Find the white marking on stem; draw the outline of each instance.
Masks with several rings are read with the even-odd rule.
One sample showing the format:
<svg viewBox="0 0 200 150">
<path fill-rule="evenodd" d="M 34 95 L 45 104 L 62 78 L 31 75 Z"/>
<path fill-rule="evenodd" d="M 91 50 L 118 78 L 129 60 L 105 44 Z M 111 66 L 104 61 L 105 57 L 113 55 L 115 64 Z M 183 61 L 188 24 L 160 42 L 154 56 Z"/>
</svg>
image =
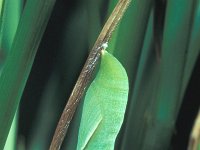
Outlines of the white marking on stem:
<svg viewBox="0 0 200 150">
<path fill-rule="evenodd" d="M 104 50 L 108 47 L 108 42 L 104 43 L 103 42 L 102 46 Z"/>
</svg>

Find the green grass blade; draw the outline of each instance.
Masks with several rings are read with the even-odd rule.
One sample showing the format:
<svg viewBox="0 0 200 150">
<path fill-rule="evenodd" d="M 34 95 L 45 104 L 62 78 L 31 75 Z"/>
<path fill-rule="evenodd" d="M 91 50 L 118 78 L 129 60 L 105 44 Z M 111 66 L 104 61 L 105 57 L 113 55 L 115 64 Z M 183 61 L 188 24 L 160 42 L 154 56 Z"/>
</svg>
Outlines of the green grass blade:
<svg viewBox="0 0 200 150">
<path fill-rule="evenodd" d="M 1 10 L 0 27 L 0 71 L 1 71 L 3 64 L 10 49 L 16 32 L 20 17 L 22 12 L 22 8 L 23 4 L 22 5 L 22 0 L 3 0 L 5 1 L 1 1 Z"/>
<path fill-rule="evenodd" d="M 184 93 L 188 83 L 194 66 L 198 56 L 200 52 L 200 47 L 199 43 L 200 35 L 200 0 L 197 0 L 196 4 L 195 8 L 196 7 L 194 18 L 191 34 L 190 39 L 189 45 L 186 58 L 186 62 L 184 70 L 183 85 L 181 93 L 182 98 L 184 95 Z"/>
<path fill-rule="evenodd" d="M 0 148 L 1 150 L 4 146 L 11 124 L 13 118 L 17 108 L 31 68 L 36 52 L 45 29 L 52 10 L 55 2 L 55 0 L 43 0 L 45 1 L 37 0 L 28 0 L 22 15 L 12 46 L 11 50 L 6 60 L 0 79 L 0 111 L 1 109 L 0 118 Z"/>
<path fill-rule="evenodd" d="M 188 44 L 190 32 L 190 22 L 192 17 L 193 3 L 195 1 L 190 1 L 190 3 L 189 4 L 187 0 L 182 1 L 177 0 L 177 1 L 170 0 L 168 3 L 165 23 L 165 27 L 163 43 L 162 58 L 161 66 L 162 70 L 160 91 L 158 94 L 158 98 L 160 101 L 159 109 L 160 111 L 159 116 L 157 116 L 160 121 L 168 120 L 167 122 L 173 118 L 173 108 L 171 109 L 168 107 L 175 107 L 176 109 L 176 102 L 181 100 L 180 99 L 180 94 L 181 82 L 184 64 L 185 64 L 185 56 Z M 173 39 L 171 38 L 173 33 L 177 33 L 176 34 Z M 180 4 L 178 8 L 177 6 L 181 2 L 181 6 Z M 165 109 L 161 109 L 165 107 Z"/>
<path fill-rule="evenodd" d="M 8 136 L 7 141 L 6 139 L 6 143 L 4 149 L 5 150 L 15 150 L 16 148 L 16 139 L 17 131 L 18 117 L 18 112 L 16 112 L 15 116 L 12 123 Z"/>
<path fill-rule="evenodd" d="M 1 40 L 2 33 L 1 35 L 2 31 L 2 27 L 3 17 L 4 8 L 5 0 L 0 0 L 0 36 L 1 34 L 0 38 Z"/>
<path fill-rule="evenodd" d="M 0 63 L 1 67 L 3 66 L 3 62 L 4 62 L 12 44 L 17 28 L 20 18 L 22 10 L 22 0 L 4 0 L 0 1 L 1 8 L 0 21 L 0 48 L 1 46 L 0 53 Z M 4 149 L 7 150 L 7 149 L 12 150 L 16 149 L 16 139 L 17 129 L 18 117 L 17 112 L 12 122 L 12 123 Z M 2 70 L 2 68 L 0 68 L 0 73 Z"/>
<path fill-rule="evenodd" d="M 135 79 L 136 75 L 139 58 L 140 56 L 143 43 L 146 29 L 150 12 L 150 10 L 152 6 L 152 0 L 135 0 L 131 2 L 129 7 L 122 20 L 116 32 L 118 32 L 111 38 L 116 38 L 115 41 L 116 45 L 112 47 L 115 50 L 107 49 L 112 52 L 113 51 L 113 55 L 122 63 L 126 70 L 129 78 L 130 88 L 132 88 L 134 79 Z M 111 2 L 116 3 L 116 1 L 114 0 Z M 110 3 L 110 7 L 113 7 Z"/>
<path fill-rule="evenodd" d="M 152 114 L 152 108 L 154 105 L 154 101 L 157 89 L 158 83 L 158 79 L 160 67 L 159 63 L 157 62 L 156 53 L 154 48 L 153 39 L 153 12 L 152 12 L 148 22 L 148 25 L 146 33 L 139 63 L 138 68 L 136 79 L 135 81 L 133 93 L 130 96 L 129 108 L 127 111 L 128 116 L 126 118 L 124 128 L 125 126 L 124 131 L 122 135 L 120 143 L 121 145 L 119 149 L 130 149 L 128 148 L 132 147 L 135 149 L 142 149 L 142 143 L 145 137 L 145 131 L 146 125 L 150 123 L 151 122 Z"/>
<path fill-rule="evenodd" d="M 135 149 L 149 150 L 160 149 L 167 149 L 172 132 L 173 126 L 172 120 L 174 123 L 177 113 L 176 108 L 179 108 L 179 96 L 182 83 L 181 77 L 183 69 L 185 62 L 185 53 L 188 45 L 188 41 L 190 33 L 190 26 L 189 22 L 191 21 L 192 15 L 193 2 L 190 2 L 190 5 L 185 1 L 179 9 L 176 8 L 178 3 L 174 2 L 170 2 L 170 8 L 168 8 L 168 12 L 170 17 L 166 22 L 165 37 L 164 52 L 162 52 L 161 63 L 156 59 L 156 53 L 152 44 L 153 35 L 152 28 L 152 18 L 150 21 L 146 35 L 147 36 L 144 42 L 144 46 L 141 55 L 137 73 L 136 79 L 132 96 L 131 101 L 129 104 L 125 127 L 124 136 L 122 136 L 121 149 L 129 149 L 131 146 Z M 163 115 L 164 111 L 165 113 L 162 124 L 160 120 L 158 122 L 158 116 Z M 177 37 L 172 38 L 171 33 L 176 33 Z M 172 88 L 175 88 L 179 90 L 179 92 L 175 91 L 176 90 L 171 91 Z M 174 15 L 176 10 L 181 14 L 175 15 Z M 174 95 L 173 100 L 168 100 L 170 99 L 172 95 Z M 184 10 L 186 15 L 181 15 Z M 159 102 L 163 102 L 163 105 L 157 105 L 161 103 Z M 175 65 L 176 69 L 171 70 Z M 172 87 L 168 86 L 170 82 Z M 177 20 L 177 16 L 181 16 L 179 17 L 177 22 Z M 175 57 L 174 58 L 170 60 L 171 57 Z M 179 61 L 179 64 L 176 62 Z M 179 81 L 178 83 L 175 81 Z M 164 92 L 166 92 L 164 96 Z M 165 117 L 167 116 L 170 118 Z"/>
<path fill-rule="evenodd" d="M 2 15 L 2 9 L 4 0 L 0 0 L 0 15 Z"/>
<path fill-rule="evenodd" d="M 27 145 L 28 149 L 33 150 L 41 150 L 48 149 L 49 140 L 47 140 L 49 136 L 50 131 L 51 131 L 54 119 L 56 115 L 56 107 L 54 107 L 56 104 L 56 100 L 58 97 L 57 92 L 56 94 L 56 89 L 58 89 L 58 83 L 59 83 L 58 79 L 59 79 L 57 74 L 54 74 L 50 79 L 43 94 L 41 103 L 37 112 L 36 119 L 34 122 L 33 127 L 31 131 L 31 135 L 30 140 L 28 138 L 27 140 L 29 143 L 29 145 Z M 48 111 L 50 110 L 55 110 L 53 111 Z"/>
<path fill-rule="evenodd" d="M 132 1 L 123 18 L 121 22 L 115 31 L 111 40 L 109 43 L 109 46 L 107 50 L 110 52 L 122 63 L 126 70 L 129 78 L 130 88 L 130 95 L 132 95 L 132 90 L 135 85 L 134 84 L 136 76 L 137 70 L 138 65 L 142 49 L 143 44 L 149 16 L 150 16 L 150 11 L 152 7 L 152 0 L 147 1 L 145 0 L 139 1 L 141 0 L 134 0 L 136 1 Z M 116 148 L 120 148 L 125 149 L 132 147 L 133 141 L 133 137 L 129 135 L 134 133 L 132 131 L 131 133 L 132 127 L 132 115 L 130 114 L 134 113 L 131 107 L 132 107 L 133 100 L 129 99 L 125 121 L 122 131 L 116 144 Z M 116 2 L 116 0 L 111 0 L 109 8 L 110 11 Z M 128 120 L 126 119 L 129 118 Z"/>
<path fill-rule="evenodd" d="M 126 72 L 120 63 L 111 55 L 105 51 L 102 56 L 100 67 L 99 71 L 93 82 L 91 84 L 86 94 L 84 102 L 82 116 L 79 131 L 77 150 L 94 150 L 92 149 L 100 150 L 105 149 L 110 150 L 114 149 L 114 145 L 116 137 L 121 127 L 123 120 L 127 102 L 128 96 L 128 80 Z"/>
<path fill-rule="evenodd" d="M 59 117 L 67 98 L 71 92 L 72 89 L 79 74 L 86 57 L 88 53 L 88 18 L 86 9 L 87 7 L 80 2 L 74 9 L 68 9 L 69 6 L 63 6 L 64 1 L 59 1 L 56 5 L 54 9 L 54 13 L 57 14 L 58 12 L 62 14 L 62 18 L 58 18 L 57 15 L 53 15 L 49 24 L 48 25 L 46 33 L 50 32 L 50 36 L 46 37 L 44 34 L 43 43 L 49 43 L 56 39 L 60 39 L 58 43 L 53 43 L 59 47 L 53 46 L 53 47 L 59 61 L 53 61 L 56 63 L 50 75 L 48 74 L 50 78 L 47 83 L 43 92 L 41 92 L 42 96 L 40 99 L 40 105 L 36 114 L 36 118 L 30 131 L 30 137 L 25 140 L 29 143 L 27 146 L 28 149 L 48 149 L 51 136 L 53 136 L 52 128 L 55 128 Z M 62 149 L 76 150 L 78 135 L 78 131 L 81 114 L 77 114 L 74 118 L 67 134 L 64 142 L 61 148 Z M 52 51 L 52 46 L 47 46 L 42 43 L 40 48 L 43 52 L 44 48 L 46 52 Z M 58 32 L 58 27 L 62 26 L 62 33 Z M 59 21 L 59 25 L 54 25 Z M 36 85 L 41 84 L 36 81 Z M 30 98 L 29 100 L 34 100 L 34 98 Z M 53 109 L 52 113 L 48 112 Z M 39 58 L 44 62 L 43 58 Z M 74 1 L 72 5 L 74 5 Z M 51 30 L 55 28 L 55 30 Z M 73 34 L 78 33 L 80 34 Z"/>
<path fill-rule="evenodd" d="M 89 49 L 91 49 L 100 32 L 102 28 L 101 17 L 101 7 L 104 0 L 87 0 L 86 4 L 87 6 L 88 23 L 88 29 L 89 27 L 88 33 L 88 37 Z"/>
<path fill-rule="evenodd" d="M 156 105 L 154 111 L 154 115 L 152 122 L 146 129 L 145 134 L 146 138 L 143 143 L 143 150 L 158 150 L 162 149 L 163 150 L 168 149 L 171 136 L 173 132 L 178 110 L 180 106 L 181 101 L 180 96 L 182 85 L 183 73 L 183 69 L 185 64 L 186 50 L 187 50 L 191 27 L 190 22 L 193 15 L 193 7 L 194 1 L 182 0 L 169 0 L 167 6 L 165 24 L 163 41 L 161 61 L 161 66 L 159 82 L 159 87 L 157 92 L 156 101 Z"/>
<path fill-rule="evenodd" d="M 22 0 L 5 0 L 5 4 L 4 4 L 2 20 L 1 29 L 1 48 L 5 51 L 9 51 L 12 45 L 12 44 L 17 28 L 21 14 L 22 10 Z"/>
</svg>

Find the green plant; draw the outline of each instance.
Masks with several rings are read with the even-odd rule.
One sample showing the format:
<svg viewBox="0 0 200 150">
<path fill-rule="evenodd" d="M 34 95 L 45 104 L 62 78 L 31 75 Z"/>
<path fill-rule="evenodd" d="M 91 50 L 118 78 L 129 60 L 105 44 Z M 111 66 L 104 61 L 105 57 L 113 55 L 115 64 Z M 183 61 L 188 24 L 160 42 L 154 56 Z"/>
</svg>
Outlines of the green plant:
<svg viewBox="0 0 200 150">
<path fill-rule="evenodd" d="M 108 46 L 104 55 L 98 56 L 102 60 L 95 62 L 96 68 L 90 78 L 83 83 L 90 83 L 88 89 L 79 95 L 81 100 L 73 117 L 61 149 L 110 149 L 114 149 L 163 150 L 174 146 L 171 140 L 175 129 L 178 115 L 183 103 L 184 96 L 187 91 L 193 69 L 198 59 L 200 48 L 199 42 L 200 36 L 200 0 L 133 0 L 111 36 L 109 35 L 107 40 L 98 42 L 96 46 L 104 49 Z M 0 32 L 0 150 L 4 147 L 6 140 L 12 148 L 5 147 L 5 149 L 44 149 L 48 148 L 61 113 L 76 81 L 88 54 L 106 21 L 117 4 L 118 0 L 85 0 L 68 1 L 60 0 L 1 0 Z M 125 9 L 126 0 L 119 1 Z M 105 144 L 109 138 L 109 146 L 100 147 Z M 86 87 L 82 85 L 80 89 L 84 91 Z M 7 139 L 11 124 L 13 126 Z M 110 21 L 115 18 L 117 16 L 111 16 Z M 123 14 L 123 9 L 118 12 Z M 113 134 L 108 133 L 113 130 Z M 110 32 L 101 32 L 105 34 Z"/>
</svg>

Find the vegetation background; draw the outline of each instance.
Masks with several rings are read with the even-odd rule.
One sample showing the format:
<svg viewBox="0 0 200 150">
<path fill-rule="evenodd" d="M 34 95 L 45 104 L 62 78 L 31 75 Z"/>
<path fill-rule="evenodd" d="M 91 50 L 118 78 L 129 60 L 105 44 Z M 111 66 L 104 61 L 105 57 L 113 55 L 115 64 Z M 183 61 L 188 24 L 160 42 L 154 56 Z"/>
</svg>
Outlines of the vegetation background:
<svg viewBox="0 0 200 150">
<path fill-rule="evenodd" d="M 40 150 L 48 149 L 50 143 L 59 118 L 86 59 L 106 20 L 116 4 L 118 0 L 56 0 L 54 8 L 52 10 L 51 15 L 40 10 L 47 7 L 51 8 L 54 4 L 54 0 L 46 0 L 42 2 L 29 0 L 1 0 L 1 30 L 0 37 L 1 42 L 0 59 L 1 66 L 0 89 L 0 132 L 3 133 L 5 128 L 3 122 L 11 122 L 18 105 L 18 102 L 7 104 L 9 100 L 5 97 L 13 94 L 12 91 L 18 91 L 16 95 L 16 99 L 21 99 L 19 107 L 12 125 L 12 131 L 9 136 L 11 138 L 5 150 L 20 149 Z M 108 51 L 114 55 L 125 68 L 129 79 L 129 97 L 123 125 L 115 144 L 115 149 L 124 150 L 128 149 L 145 150 L 162 150 L 167 149 L 182 150 L 187 149 L 193 124 L 199 110 L 200 98 L 200 61 L 199 56 L 200 46 L 199 42 L 200 38 L 200 0 L 133 0 L 121 22 L 115 32 L 109 44 Z M 78 132 L 83 104 L 82 101 L 71 124 L 62 148 L 71 150 L 76 149 L 78 137 Z M 28 68 L 24 74 L 19 74 L 20 70 L 20 64 L 24 68 L 23 64 L 27 64 Z M 29 53 L 31 55 L 24 55 L 25 50 L 30 51 L 29 47 L 30 45 L 36 50 Z M 4 110 L 12 110 L 9 116 L 5 120 Z M 23 84 L 17 85 L 20 80 L 19 76 L 23 76 Z M 22 15 L 27 16 L 23 19 L 20 19 Z M 17 29 L 18 21 L 20 20 L 20 24 Z M 45 24 L 50 16 L 47 26 Z M 41 25 L 36 22 L 43 22 Z M 6 66 L 10 69 L 4 69 Z M 29 16 L 37 16 L 32 18 Z M 30 58 L 31 61 L 26 61 Z"/>
</svg>

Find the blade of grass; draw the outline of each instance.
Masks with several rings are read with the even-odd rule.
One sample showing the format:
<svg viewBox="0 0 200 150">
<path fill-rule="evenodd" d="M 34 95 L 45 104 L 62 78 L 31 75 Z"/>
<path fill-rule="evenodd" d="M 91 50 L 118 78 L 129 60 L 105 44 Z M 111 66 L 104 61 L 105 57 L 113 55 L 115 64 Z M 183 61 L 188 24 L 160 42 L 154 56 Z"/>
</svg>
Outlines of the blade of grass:
<svg viewBox="0 0 200 150">
<path fill-rule="evenodd" d="M 127 149 L 131 147 L 135 149 L 142 149 L 142 143 L 145 137 L 145 131 L 147 124 L 151 123 L 153 107 L 154 107 L 154 101 L 158 85 L 159 74 L 160 70 L 160 65 L 157 60 L 157 57 L 153 41 L 153 12 L 152 10 L 148 23 L 148 25 L 146 33 L 139 63 L 138 68 L 136 79 L 133 92 L 130 96 L 129 109 L 128 115 L 126 119 L 126 122 L 124 132 L 121 138 L 122 138 L 121 145 L 119 149 Z"/>
<path fill-rule="evenodd" d="M 190 39 L 189 46 L 187 51 L 186 62 L 184 70 L 183 85 L 181 93 L 182 98 L 184 95 L 184 93 L 188 83 L 194 66 L 198 56 L 200 52 L 200 47 L 199 43 L 200 35 L 200 4 L 200 0 L 197 0 L 196 4 L 195 5 L 196 9 L 195 10 L 194 19 L 193 23 L 192 28 Z"/>
<path fill-rule="evenodd" d="M 22 0 L 3 0 L 5 1 L 1 1 L 2 5 L 0 23 L 0 66 L 0 72 L 3 66 L 3 62 L 4 64 L 7 55 L 10 49 L 16 32 L 19 21 L 22 11 Z"/>
<path fill-rule="evenodd" d="M 3 2 L 5 2 L 3 10 L 2 22 L 1 27 L 1 45 L 0 45 L 3 50 L 7 52 L 8 51 L 9 51 L 12 45 L 12 44 L 17 28 L 21 14 L 22 10 L 22 0 L 6 0 Z"/>
<path fill-rule="evenodd" d="M 17 129 L 18 119 L 18 111 L 17 111 L 14 118 L 9 132 L 7 140 L 6 139 L 6 143 L 4 149 L 5 150 L 15 150 L 16 148 L 16 142 L 17 136 L 16 138 L 17 133 Z"/>
<path fill-rule="evenodd" d="M 89 48 L 92 48 L 93 44 L 97 38 L 100 32 L 102 27 L 101 18 L 101 9 L 100 11 L 103 1 L 104 0 L 87 0 L 87 8 L 88 22 L 88 26 L 89 30 L 88 31 L 88 35 L 89 39 L 88 40 L 89 44 Z"/>
<path fill-rule="evenodd" d="M 3 37 L 2 32 L 3 20 L 4 16 L 5 0 L 1 0 L 0 3 L 0 14 L 1 12 L 0 17 L 0 73 L 1 75 L 1 70 L 3 65 L 4 59 L 4 51 L 1 47 L 2 43 L 2 35 Z"/>
<path fill-rule="evenodd" d="M 117 33 L 114 38 L 116 38 L 116 45 L 112 48 L 115 50 L 108 49 L 108 51 L 114 51 L 113 54 L 122 64 L 125 68 L 127 72 L 129 79 L 130 87 L 130 91 L 133 91 L 132 90 L 136 75 L 138 63 L 144 39 L 145 33 L 147 26 L 148 20 L 150 13 L 150 8 L 151 10 L 153 0 L 134 0 L 132 5 L 131 5 L 122 19 L 122 20 L 118 28 Z M 115 1 L 114 0 L 111 2 L 115 3 Z"/>
<path fill-rule="evenodd" d="M 58 107 L 62 107 L 63 105 L 59 105 L 60 103 L 66 96 L 67 91 L 71 90 L 72 87 L 70 87 L 76 79 L 74 79 L 78 74 L 85 57 L 86 53 L 88 52 L 86 48 L 87 42 L 86 37 L 87 39 L 87 19 L 86 14 L 83 7 L 78 5 L 78 9 L 75 10 L 71 13 L 73 14 L 69 20 L 64 26 L 62 39 L 64 39 L 62 45 L 60 49 L 59 60 L 60 63 L 56 64 L 49 82 L 48 82 L 42 97 L 41 103 L 39 107 L 39 111 L 37 113 L 37 118 L 34 124 L 33 129 L 31 129 L 31 134 L 30 145 L 28 145 L 28 149 L 48 149 L 49 140 L 42 140 L 45 139 L 49 139 L 52 132 L 52 127 L 57 124 L 57 118 L 59 117 L 57 113 L 61 113 L 60 112 Z M 73 123 L 70 129 L 69 127 L 69 133 L 68 133 L 70 138 L 66 138 L 68 141 L 64 141 L 67 148 L 63 148 L 66 149 L 75 150 L 77 142 L 78 141 L 74 139 L 79 137 L 76 132 L 78 132 L 78 127 L 76 128 L 73 127 Z M 54 114 L 49 113 L 49 110 L 55 110 L 51 112 Z M 77 32 L 81 35 L 72 34 Z M 79 41 L 79 44 L 72 42 Z M 77 58 L 77 53 L 79 54 Z M 71 132 L 72 129 L 74 132 Z M 75 124 L 77 123 L 75 120 Z M 59 98 L 59 103 L 58 101 Z"/>
<path fill-rule="evenodd" d="M 48 149 L 49 144 L 54 132 L 52 129 L 56 126 L 62 110 L 66 102 L 66 98 L 69 96 L 74 85 L 85 61 L 85 59 L 88 54 L 88 33 L 87 35 L 88 27 L 88 19 L 86 11 L 86 5 L 80 1 L 72 1 L 70 5 L 63 5 L 67 2 L 63 1 L 58 1 L 54 8 L 53 14 L 49 23 L 47 29 L 40 46 L 39 51 L 37 55 L 40 56 L 34 63 L 34 65 L 40 65 L 41 71 L 37 69 L 36 71 L 32 70 L 33 75 L 39 80 L 33 81 L 33 85 L 29 84 L 26 88 L 26 91 L 31 88 L 36 94 L 41 93 L 42 97 L 38 99 L 37 96 L 31 97 L 33 96 L 25 97 L 24 99 L 34 100 L 35 97 L 40 101 L 38 111 L 32 112 L 37 114 L 33 122 L 34 122 L 30 130 L 30 136 L 26 137 L 26 142 L 31 144 L 27 145 L 28 149 L 36 149 L 33 147 L 37 147 L 40 149 Z M 69 131 L 61 148 L 66 149 L 75 150 L 77 142 L 78 134 L 78 130 L 79 122 L 81 115 L 76 115 L 72 121 L 72 123 L 69 128 Z M 38 79 L 37 74 L 33 72 L 39 72 L 40 76 L 44 72 L 44 77 L 48 79 L 43 90 L 39 88 L 42 79 Z M 53 66 L 53 69 L 48 69 L 48 73 L 42 68 L 50 68 L 45 66 Z M 50 63 L 47 63 L 44 67 L 44 64 L 39 64 L 45 62 L 56 60 Z M 52 56 L 51 55 L 51 50 L 57 54 Z M 52 113 L 48 113 L 50 109 L 53 110 Z M 74 5 L 73 9 L 70 9 L 71 5 Z M 46 52 L 48 53 L 48 57 L 45 56 Z M 57 43 L 52 43 L 55 39 Z M 43 56 L 41 58 L 40 54 L 42 52 Z M 45 117 L 46 113 L 48 115 Z M 34 85 L 38 85 L 34 87 Z M 35 67 L 32 68 L 36 69 Z"/>
<path fill-rule="evenodd" d="M 2 38 L 2 29 L 3 15 L 4 14 L 3 11 L 4 13 L 5 0 L 0 0 L 0 39 Z M 2 40 L 0 40 L 0 41 L 1 41 Z"/>
<path fill-rule="evenodd" d="M 135 80 L 137 72 L 138 66 L 144 40 L 146 28 L 148 23 L 148 19 L 150 15 L 150 11 L 152 7 L 152 0 L 135 0 L 128 10 L 124 17 L 122 18 L 122 22 L 120 23 L 111 40 L 111 44 L 109 44 L 108 51 L 110 52 L 122 63 L 126 70 L 129 78 L 130 88 L 130 94 L 128 95 L 132 95 L 135 84 Z M 126 119 L 129 117 L 131 118 L 131 115 L 133 111 L 131 108 L 132 103 L 133 103 L 130 97 L 129 97 L 124 124 L 120 133 L 119 138 L 116 144 L 116 148 L 122 147 L 119 145 L 125 141 L 124 139 L 126 135 L 123 136 L 123 132 L 125 132 L 126 128 L 129 128 L 129 124 L 132 119 Z M 110 3 L 110 8 L 112 8 L 114 3 L 117 1 L 113 0 Z M 130 137 L 126 139 L 132 139 Z M 133 142 L 131 141 L 130 145 Z"/>
<path fill-rule="evenodd" d="M 49 141 L 48 139 L 49 137 L 49 133 L 52 128 L 51 124 L 52 125 L 54 120 L 52 119 L 56 114 L 55 112 L 56 98 L 58 98 L 58 96 L 56 92 L 56 89 L 58 89 L 58 79 L 59 79 L 57 74 L 53 74 L 47 84 L 46 89 L 43 94 L 41 103 L 38 110 L 36 120 L 34 121 L 33 128 L 31 131 L 31 139 L 28 141 L 29 145 L 27 145 L 27 149 L 34 150 L 43 150 L 48 149 L 48 145 Z M 55 110 L 53 111 L 48 111 L 50 110 Z"/>
<path fill-rule="evenodd" d="M 143 150 L 153 150 L 160 149 L 164 150 L 169 148 L 169 143 L 173 132 L 178 110 L 180 106 L 181 102 L 180 94 L 182 86 L 183 70 L 185 64 L 186 52 L 188 45 L 189 35 L 190 37 L 191 24 L 190 24 L 193 13 L 194 1 L 180 0 L 169 0 L 167 6 L 165 23 L 164 32 L 163 43 L 162 48 L 160 77 L 159 82 L 159 86 L 156 97 L 156 103 L 154 115 L 152 122 L 146 129 L 145 134 L 146 138 L 143 143 Z"/>
<path fill-rule="evenodd" d="M 22 10 L 22 0 L 18 0 L 14 1 L 10 0 L 2 0 L 0 6 L 1 4 L 1 8 L 0 27 L 0 56 L 0 65 L 3 65 L 4 60 L 5 61 L 7 53 L 9 53 L 10 48 L 12 44 L 17 28 L 20 18 Z M 13 120 L 12 123 L 4 149 L 6 150 L 7 149 L 12 150 L 16 149 L 16 137 L 17 131 L 16 133 L 17 128 L 18 118 L 18 112 L 16 112 Z M 0 70 L 0 74 L 2 70 L 2 68 L 1 67 Z"/>
<path fill-rule="evenodd" d="M 17 108 L 31 68 L 38 46 L 43 34 L 45 29 L 52 10 L 55 2 L 55 0 L 43 0 L 45 1 L 37 0 L 28 0 L 22 15 L 12 46 L 11 50 L 6 60 L 0 79 L 0 110 L 1 110 L 0 117 L 0 148 L 1 150 L 4 146 L 11 124 L 13 118 Z"/>
<path fill-rule="evenodd" d="M 82 36 L 79 35 L 67 36 L 69 32 L 70 31 L 66 31 L 66 36 L 65 41 L 68 41 L 69 43 L 65 45 L 64 50 L 67 49 L 69 50 L 71 48 L 70 52 L 71 50 L 70 54 L 65 53 L 66 58 L 65 58 L 68 62 L 68 64 L 65 63 L 65 66 L 62 66 L 66 69 L 67 68 L 66 72 L 62 75 L 66 76 L 67 73 L 67 78 L 65 83 L 65 87 L 62 87 L 64 91 L 68 90 L 68 96 L 70 96 L 71 92 L 84 63 L 86 58 L 88 54 L 88 41 L 91 45 L 87 32 L 88 32 L 88 23 L 91 24 L 86 20 L 89 20 L 87 12 L 88 7 L 84 5 L 82 6 L 79 5 L 79 9 L 75 12 L 73 14 L 73 19 L 71 23 L 69 28 L 72 33 L 76 33 L 78 31 Z M 75 114 L 74 118 L 72 121 L 67 134 L 65 140 L 62 145 L 63 149 L 67 149 L 74 150 L 76 149 L 76 147 L 78 139 L 78 131 L 80 123 L 81 118 L 82 106 L 83 102 L 80 102 L 80 103 Z M 69 45 L 73 45 L 73 41 L 77 38 L 79 42 L 80 43 L 73 47 L 69 46 Z M 66 100 L 66 96 L 64 101 L 65 102 Z M 65 105 L 62 105 L 62 109 L 63 107 Z M 77 57 L 77 53 L 79 54 Z M 70 64 L 72 65 L 67 65 Z M 69 87 L 70 84 L 70 89 Z"/>
<path fill-rule="evenodd" d="M 1 15 L 0 19 L 2 17 L 2 13 L 4 0 L 0 0 L 0 17 Z"/>
<path fill-rule="evenodd" d="M 139 61 L 143 45 L 146 30 L 149 16 L 150 16 L 150 9 L 151 11 L 153 1 L 151 0 L 137 0 L 133 1 L 133 5 L 132 6 L 131 4 L 125 15 L 122 19 L 122 21 L 117 28 L 114 33 L 108 48 L 107 50 L 113 54 L 122 64 L 125 68 L 127 72 L 129 79 L 130 86 L 129 99 L 126 111 L 126 114 L 124 122 L 115 147 L 117 149 L 127 149 L 134 146 L 133 145 L 134 141 L 131 139 L 133 139 L 132 134 L 133 134 L 132 129 L 133 131 L 132 124 L 132 115 L 135 111 L 132 110 L 132 104 L 134 103 L 133 99 L 131 99 L 130 95 L 134 94 L 133 93 L 133 89 L 135 88 L 135 82 L 138 66 Z M 112 8 L 114 3 L 117 1 L 113 0 L 112 0 L 109 7 Z"/>
</svg>

